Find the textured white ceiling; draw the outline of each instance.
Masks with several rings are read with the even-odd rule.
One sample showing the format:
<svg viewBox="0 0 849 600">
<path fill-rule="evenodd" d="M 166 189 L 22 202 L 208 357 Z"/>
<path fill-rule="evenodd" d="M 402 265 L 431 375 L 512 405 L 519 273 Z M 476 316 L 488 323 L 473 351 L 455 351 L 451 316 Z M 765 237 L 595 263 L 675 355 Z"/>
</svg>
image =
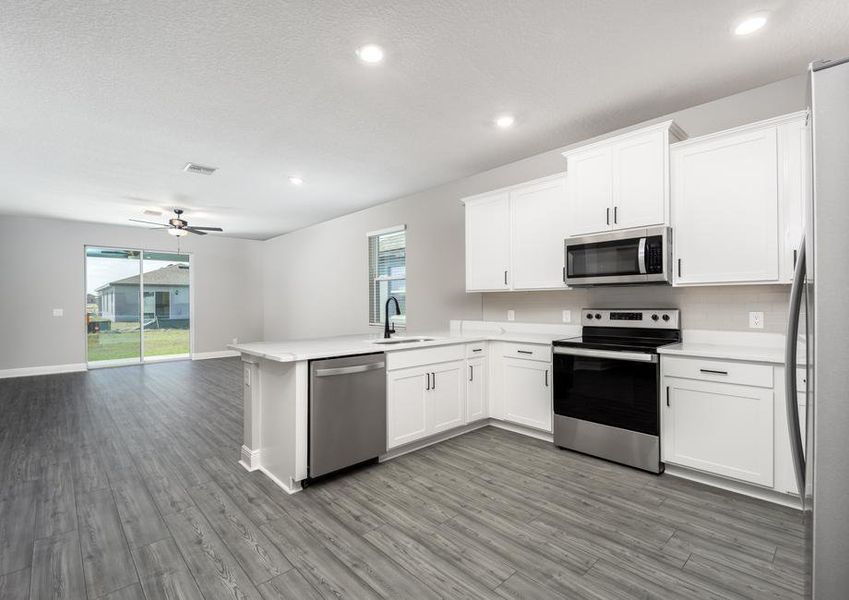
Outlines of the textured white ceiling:
<svg viewBox="0 0 849 600">
<path fill-rule="evenodd" d="M 400 1 L 160 0 L 60 2 L 3 2 L 0 14 L 0 213 L 40 215 L 123 224 L 146 208 L 184 207 L 192 225 L 222 225 L 230 236 L 265 238 L 490 168 L 545 150 L 802 72 L 811 59 L 849 55 L 849 3 L 845 0 L 676 0 Z M 733 37 L 730 29 L 743 15 L 765 9 L 772 13 L 766 29 L 746 39 Z M 360 65 L 353 51 L 365 42 L 379 42 L 387 51 L 385 65 Z M 221 168 L 212 178 L 184 173 L 181 169 L 188 160 Z M 495 130 L 490 120 L 503 110 L 516 114 L 515 129 Z M 307 183 L 297 188 L 287 183 L 289 174 L 301 174 Z"/>
</svg>

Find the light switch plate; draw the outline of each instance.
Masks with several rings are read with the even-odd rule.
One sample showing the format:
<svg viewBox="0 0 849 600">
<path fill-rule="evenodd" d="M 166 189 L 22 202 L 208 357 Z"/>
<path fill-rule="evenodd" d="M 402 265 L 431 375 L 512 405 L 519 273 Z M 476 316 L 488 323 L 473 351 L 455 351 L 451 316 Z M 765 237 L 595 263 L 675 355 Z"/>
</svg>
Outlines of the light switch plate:
<svg viewBox="0 0 849 600">
<path fill-rule="evenodd" d="M 515 319 L 515 310 L 511 309 L 510 308 L 507 312 L 507 320 L 510 321 L 514 321 Z"/>
<path fill-rule="evenodd" d="M 562 313 L 562 322 L 565 323 L 570 323 L 571 321 L 571 311 L 569 310 L 563 310 Z"/>
<path fill-rule="evenodd" d="M 749 327 L 755 329 L 763 329 L 764 325 L 764 312 L 749 312 Z"/>
<path fill-rule="evenodd" d="M 52 316 L 55 317 L 63 317 L 65 311 L 61 308 L 54 308 L 52 311 Z"/>
</svg>

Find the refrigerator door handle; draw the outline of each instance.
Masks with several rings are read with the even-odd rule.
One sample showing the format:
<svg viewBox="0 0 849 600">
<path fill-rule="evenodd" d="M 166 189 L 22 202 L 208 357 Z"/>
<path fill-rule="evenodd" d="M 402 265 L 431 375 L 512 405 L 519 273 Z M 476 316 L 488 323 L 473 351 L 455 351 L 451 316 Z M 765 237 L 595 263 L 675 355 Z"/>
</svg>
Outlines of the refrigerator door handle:
<svg viewBox="0 0 849 600">
<path fill-rule="evenodd" d="M 795 268 L 795 272 L 790 295 L 789 315 L 786 336 L 785 359 L 785 395 L 787 420 L 790 445 L 798 490 L 803 510 L 805 507 L 805 457 L 803 451 L 801 434 L 797 403 L 797 373 L 796 369 L 797 353 L 797 340 L 799 328 L 799 323 L 806 271 L 805 241 L 803 236 Z"/>
</svg>

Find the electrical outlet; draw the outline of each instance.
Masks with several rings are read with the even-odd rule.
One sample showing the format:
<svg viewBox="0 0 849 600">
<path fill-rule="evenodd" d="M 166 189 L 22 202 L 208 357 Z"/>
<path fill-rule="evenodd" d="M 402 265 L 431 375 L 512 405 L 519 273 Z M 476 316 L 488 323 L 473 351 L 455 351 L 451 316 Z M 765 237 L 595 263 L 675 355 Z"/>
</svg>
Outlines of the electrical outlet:
<svg viewBox="0 0 849 600">
<path fill-rule="evenodd" d="M 763 329 L 764 325 L 764 312 L 749 312 L 749 327 L 755 329 Z"/>
<path fill-rule="evenodd" d="M 510 321 L 514 321 L 515 319 L 515 310 L 511 309 L 510 308 L 507 312 L 507 320 Z"/>
<path fill-rule="evenodd" d="M 239 343 L 238 338 L 239 337 L 234 337 L 232 340 L 232 344 L 235 345 Z"/>
<path fill-rule="evenodd" d="M 61 308 L 54 308 L 52 311 L 52 316 L 55 317 L 63 317 L 65 311 Z"/>
<path fill-rule="evenodd" d="M 571 321 L 571 311 L 569 310 L 563 310 L 562 313 L 562 322 L 565 323 L 570 323 Z"/>
</svg>

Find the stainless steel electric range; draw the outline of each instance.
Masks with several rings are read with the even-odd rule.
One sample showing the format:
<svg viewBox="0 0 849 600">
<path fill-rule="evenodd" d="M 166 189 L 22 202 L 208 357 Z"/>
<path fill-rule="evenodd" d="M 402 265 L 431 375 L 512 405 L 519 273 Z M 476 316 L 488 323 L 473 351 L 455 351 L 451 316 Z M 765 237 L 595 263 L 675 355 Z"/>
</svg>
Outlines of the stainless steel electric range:
<svg viewBox="0 0 849 600">
<path fill-rule="evenodd" d="M 554 442 L 557 446 L 581 452 L 659 474 L 663 469 L 660 459 L 660 377 L 658 348 L 664 345 L 679 342 L 681 338 L 679 310 L 674 309 L 582 309 L 582 337 L 553 341 L 553 384 Z"/>
</svg>

